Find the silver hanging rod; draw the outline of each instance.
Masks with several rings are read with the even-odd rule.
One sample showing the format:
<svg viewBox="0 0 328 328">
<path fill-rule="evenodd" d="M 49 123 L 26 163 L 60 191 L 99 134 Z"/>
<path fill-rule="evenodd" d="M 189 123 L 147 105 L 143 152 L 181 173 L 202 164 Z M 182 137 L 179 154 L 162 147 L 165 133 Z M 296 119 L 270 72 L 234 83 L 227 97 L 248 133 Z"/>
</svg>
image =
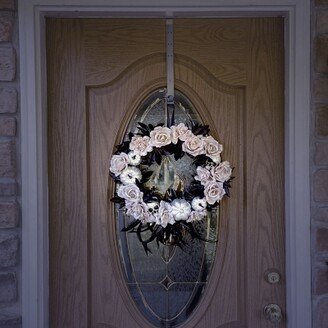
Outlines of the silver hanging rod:
<svg viewBox="0 0 328 328">
<path fill-rule="evenodd" d="M 167 80 L 167 103 L 170 104 L 174 104 L 174 59 L 173 38 L 173 20 L 171 19 L 167 19 L 166 22 L 166 58 Z"/>
</svg>

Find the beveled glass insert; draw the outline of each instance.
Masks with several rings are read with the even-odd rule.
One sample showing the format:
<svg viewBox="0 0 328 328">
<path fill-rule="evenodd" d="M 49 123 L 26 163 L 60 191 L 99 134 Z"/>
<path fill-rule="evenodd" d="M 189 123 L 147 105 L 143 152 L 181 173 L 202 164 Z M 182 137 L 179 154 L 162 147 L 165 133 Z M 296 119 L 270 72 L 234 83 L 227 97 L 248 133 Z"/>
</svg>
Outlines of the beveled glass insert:
<svg viewBox="0 0 328 328">
<path fill-rule="evenodd" d="M 181 248 L 174 246 L 161 244 L 157 247 L 156 242 L 149 244 L 152 253 L 146 254 L 143 247 L 135 233 L 121 232 L 122 228 L 134 220 L 126 215 L 124 210 L 116 206 L 117 232 L 122 266 L 130 293 L 140 311 L 148 321 L 156 327 L 177 327 L 184 323 L 191 315 L 201 300 L 207 285 L 214 261 L 217 242 L 205 242 L 185 235 L 185 245 Z M 157 90 L 149 96 L 135 113 L 127 129 L 125 136 L 127 140 L 128 131 L 137 132 L 136 127 L 138 122 L 155 125 L 166 122 L 165 111 L 165 90 Z M 175 124 L 187 122 L 191 120 L 203 123 L 191 102 L 182 93 L 175 91 Z M 195 174 L 196 168 L 188 156 L 184 157 L 176 162 L 173 158 L 169 158 L 161 169 L 170 171 L 171 161 L 174 161 L 174 173 L 179 175 L 185 184 L 189 183 Z M 196 230 L 204 239 L 213 241 L 217 239 L 218 231 L 218 211 L 208 212 L 208 217 L 194 224 Z"/>
</svg>

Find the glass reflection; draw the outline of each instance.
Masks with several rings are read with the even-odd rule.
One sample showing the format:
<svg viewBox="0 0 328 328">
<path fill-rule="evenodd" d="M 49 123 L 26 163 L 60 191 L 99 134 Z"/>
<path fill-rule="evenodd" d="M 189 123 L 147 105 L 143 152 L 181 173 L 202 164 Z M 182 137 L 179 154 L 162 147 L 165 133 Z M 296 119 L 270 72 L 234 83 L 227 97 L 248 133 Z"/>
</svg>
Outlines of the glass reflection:
<svg viewBox="0 0 328 328">
<path fill-rule="evenodd" d="M 187 320 L 199 302 L 204 292 L 212 268 L 216 250 L 216 242 L 206 242 L 186 236 L 185 238 L 186 244 L 181 248 L 174 246 L 152 244 L 151 254 L 147 255 L 136 234 L 121 231 L 123 227 L 128 225 L 133 219 L 125 215 L 125 211 L 116 206 L 117 232 L 121 255 L 122 265 L 130 292 L 139 309 L 151 324 L 157 327 L 177 327 Z M 128 127 L 127 131 L 137 132 L 136 127 L 138 122 L 155 125 L 167 121 L 164 115 L 165 97 L 165 90 L 158 90 L 150 95 L 135 114 Z M 192 120 L 203 123 L 189 100 L 181 92 L 176 92 L 175 97 L 176 105 L 175 124 Z M 218 233 L 218 215 L 216 211 L 208 214 L 208 218 L 195 224 L 195 228 L 204 239 L 216 241 Z M 195 168 L 192 164 L 189 157 L 185 156 L 180 160 L 174 162 L 176 172 L 188 183 L 195 173 Z"/>
</svg>

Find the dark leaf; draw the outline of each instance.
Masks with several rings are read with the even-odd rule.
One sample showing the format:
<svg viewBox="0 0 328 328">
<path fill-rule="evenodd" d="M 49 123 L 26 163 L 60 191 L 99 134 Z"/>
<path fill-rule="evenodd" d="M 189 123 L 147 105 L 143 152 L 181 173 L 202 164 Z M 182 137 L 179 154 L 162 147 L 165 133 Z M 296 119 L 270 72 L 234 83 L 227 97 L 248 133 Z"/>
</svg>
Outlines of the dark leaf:
<svg viewBox="0 0 328 328">
<path fill-rule="evenodd" d="M 174 153 L 174 157 L 176 161 L 182 158 L 185 154 L 182 150 Z"/>
<path fill-rule="evenodd" d="M 128 153 L 129 151 L 129 146 L 130 142 L 129 141 L 125 141 L 120 144 L 116 146 L 117 150 L 117 151 L 122 152 Z"/>
<path fill-rule="evenodd" d="M 223 189 L 224 189 L 227 196 L 230 197 L 230 194 L 229 187 L 231 187 L 229 182 L 224 182 L 223 185 Z"/>
<path fill-rule="evenodd" d="M 148 257 L 148 253 L 151 253 L 152 254 L 151 250 L 149 249 L 146 243 L 142 243 L 143 246 L 146 254 Z"/>
<path fill-rule="evenodd" d="M 115 203 L 119 203 L 118 204 L 122 203 L 122 200 L 124 203 L 124 199 L 120 197 L 116 196 L 113 197 L 109 200 Z"/>
<path fill-rule="evenodd" d="M 110 172 L 110 174 L 109 174 L 114 181 L 116 182 L 120 182 L 120 178 L 116 176 L 115 175 L 114 173 Z"/>
<path fill-rule="evenodd" d="M 143 128 L 147 130 L 148 130 L 148 126 L 144 123 L 140 122 L 138 122 L 138 125 Z"/>
<path fill-rule="evenodd" d="M 161 156 L 160 152 L 156 151 L 154 152 L 155 158 L 155 160 L 158 165 L 160 165 L 162 160 L 162 154 Z"/>
<path fill-rule="evenodd" d="M 153 173 L 153 171 L 147 171 L 142 173 L 143 179 L 147 180 L 146 181 L 150 178 Z"/>
<path fill-rule="evenodd" d="M 141 223 L 141 221 L 140 220 L 136 220 L 134 221 L 126 227 L 125 227 L 120 231 L 126 232 L 124 231 L 129 231 L 136 227 L 137 225 Z"/>
<path fill-rule="evenodd" d="M 140 127 L 138 127 L 139 131 L 140 131 L 140 135 L 143 136 L 149 136 L 150 134 L 151 133 L 147 130 Z"/>
<path fill-rule="evenodd" d="M 196 135 L 206 135 L 208 134 L 210 130 L 208 125 L 203 125 L 205 126 L 200 126 L 196 129 L 195 134 Z"/>
<path fill-rule="evenodd" d="M 200 155 L 196 156 L 194 161 L 193 162 L 194 165 L 197 166 L 204 166 L 209 159 L 206 155 L 202 154 L 204 155 Z"/>
</svg>

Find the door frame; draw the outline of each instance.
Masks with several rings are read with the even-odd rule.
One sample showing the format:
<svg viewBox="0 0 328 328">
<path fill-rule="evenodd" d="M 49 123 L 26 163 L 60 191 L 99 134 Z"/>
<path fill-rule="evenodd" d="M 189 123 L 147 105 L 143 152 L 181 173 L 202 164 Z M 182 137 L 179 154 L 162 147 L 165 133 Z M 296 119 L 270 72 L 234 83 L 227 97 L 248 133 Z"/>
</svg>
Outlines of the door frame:
<svg viewBox="0 0 328 328">
<path fill-rule="evenodd" d="M 285 183 L 286 271 L 287 328 L 311 328 L 311 274 L 310 239 L 310 171 L 309 166 L 310 150 L 309 146 L 310 138 L 310 0 L 203 0 L 200 6 L 198 0 L 159 0 L 155 6 L 148 0 L 94 0 L 91 5 L 89 0 L 66 0 L 64 6 L 62 0 L 18 0 L 20 55 L 21 127 L 22 208 L 22 308 L 23 328 L 45 328 L 49 326 L 48 307 L 49 303 L 48 278 L 49 268 L 47 154 L 46 110 L 47 106 L 45 34 L 45 17 L 157 17 L 161 18 L 178 16 L 189 17 L 252 17 L 285 16 Z"/>
</svg>

